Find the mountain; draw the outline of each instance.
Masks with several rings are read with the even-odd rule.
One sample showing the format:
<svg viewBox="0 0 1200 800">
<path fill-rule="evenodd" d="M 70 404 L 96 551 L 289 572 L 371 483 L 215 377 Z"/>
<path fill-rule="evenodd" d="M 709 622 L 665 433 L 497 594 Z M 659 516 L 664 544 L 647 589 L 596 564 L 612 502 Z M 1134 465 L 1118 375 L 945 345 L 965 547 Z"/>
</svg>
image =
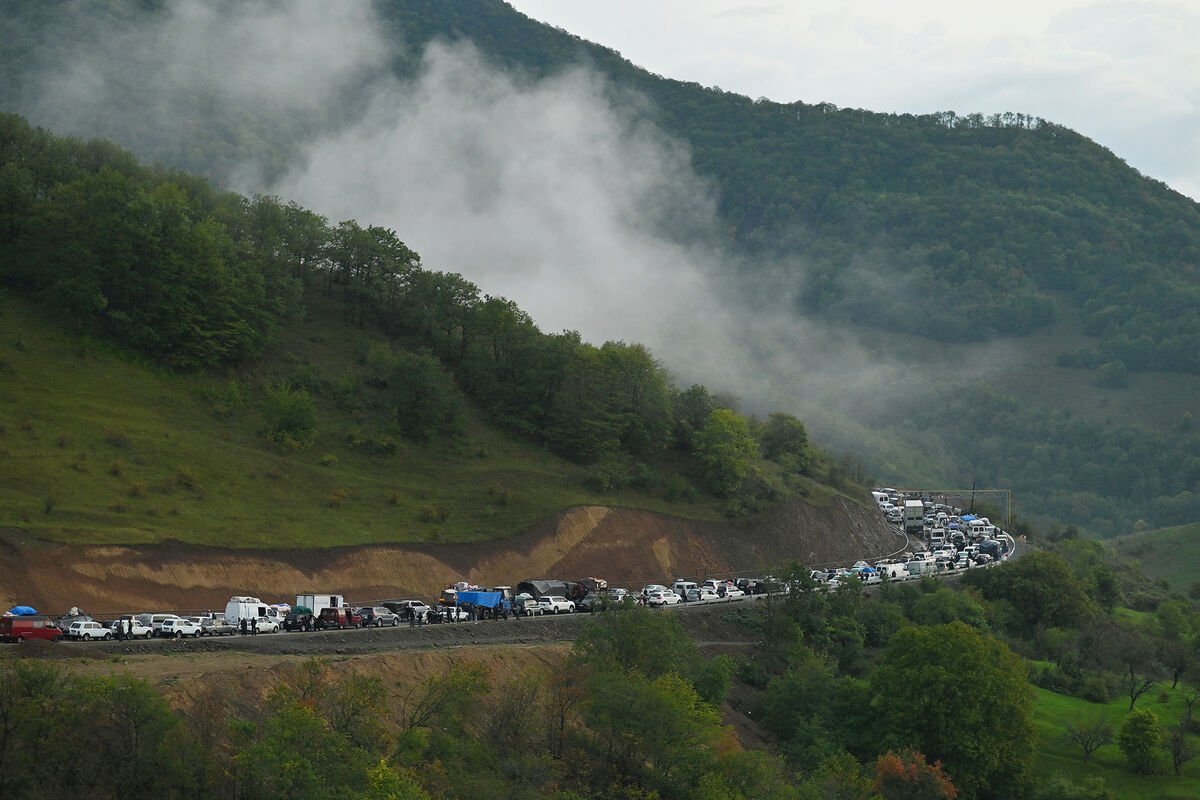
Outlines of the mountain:
<svg viewBox="0 0 1200 800">
<path fill-rule="evenodd" d="M 101 135 L 132 148 L 140 156 L 197 172 L 242 189 L 304 188 L 290 177 L 301 163 L 317 176 L 319 162 L 341 143 L 366 142 L 376 150 L 404 136 L 362 137 L 363 124 L 409 105 L 428 110 L 422 91 L 456 92 L 492 113 L 503 106 L 488 105 L 502 75 L 502 90 L 545 105 L 582 85 L 590 104 L 562 105 L 583 114 L 597 138 L 582 142 L 565 170 L 583 170 L 588 155 L 604 152 L 603 123 L 615 118 L 631 171 L 647 171 L 654 159 L 683 152 L 661 171 L 695 175 L 695 181 L 653 184 L 666 198 L 630 207 L 636 219 L 628 242 L 653 237 L 656 248 L 719 252 L 701 272 L 729 321 L 725 339 L 744 339 L 728 352 L 704 338 L 706 325 L 680 326 L 650 343 L 675 372 L 698 371 L 694 351 L 706 353 L 701 381 L 738 395 L 751 410 L 785 409 L 800 414 L 829 447 L 857 454 L 862 469 L 892 484 L 1012 487 L 1022 516 L 1047 524 L 1077 524 L 1104 535 L 1130 530 L 1139 519 L 1152 527 L 1200 519 L 1200 437 L 1191 421 L 1200 395 L 1200 205 L 1139 174 L 1103 147 L 1055 123 L 1009 112 L 917 116 L 842 109 L 828 103 L 757 101 L 715 88 L 666 79 L 629 65 L 618 53 L 528 19 L 496 0 L 383 0 L 354 6 L 335 20 L 264 4 L 176 9 L 166 3 L 0 3 L 0 107 L 76 135 Z M 436 198 L 437 182 L 466 182 L 460 205 L 485 202 L 498 189 L 507 207 L 519 201 L 502 191 L 510 176 L 487 169 L 514 146 L 476 133 L 460 151 L 458 174 L 416 175 L 422 192 Z M 458 80 L 435 83 L 468 41 L 479 63 Z M 377 189 L 369 183 L 330 186 L 328 202 L 352 204 Z M 409 215 L 387 219 L 407 238 L 406 223 L 440 243 L 455 237 Z M 439 252 L 469 265 L 477 253 L 447 246 Z M 534 224 L 554 207 L 523 216 L 509 234 Z M 711 200 L 711 221 L 687 206 L 695 198 Z M 587 126 L 573 129 L 569 113 L 556 119 L 585 140 Z M 488 241 L 489 258 L 505 248 L 503 235 Z M 292 35 L 325 25 L 325 37 Z M 613 113 L 587 117 L 596 104 Z M 512 120 L 496 118 L 497 137 Z"/>
</svg>

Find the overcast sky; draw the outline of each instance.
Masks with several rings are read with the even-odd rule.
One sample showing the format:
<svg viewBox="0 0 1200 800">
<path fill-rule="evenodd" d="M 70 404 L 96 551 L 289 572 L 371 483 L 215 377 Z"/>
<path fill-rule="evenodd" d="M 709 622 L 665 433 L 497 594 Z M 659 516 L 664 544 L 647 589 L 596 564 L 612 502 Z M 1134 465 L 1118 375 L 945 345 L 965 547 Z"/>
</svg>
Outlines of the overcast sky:
<svg viewBox="0 0 1200 800">
<path fill-rule="evenodd" d="M 1195 0 L 895 0 L 801 0 L 746 2 L 735 0 L 509 0 L 522 13 L 614 49 L 634 63 L 660 75 L 783 102 L 822 102 L 886 112 L 1025 112 L 1065 125 L 1101 143 L 1140 171 L 1200 200 L 1200 3 Z"/>
</svg>

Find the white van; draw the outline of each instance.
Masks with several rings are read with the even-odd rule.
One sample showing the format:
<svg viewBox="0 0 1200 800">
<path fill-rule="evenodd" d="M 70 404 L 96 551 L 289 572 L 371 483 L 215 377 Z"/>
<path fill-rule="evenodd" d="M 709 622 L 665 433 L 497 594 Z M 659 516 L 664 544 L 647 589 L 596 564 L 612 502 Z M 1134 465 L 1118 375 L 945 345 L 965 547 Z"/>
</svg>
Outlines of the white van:
<svg viewBox="0 0 1200 800">
<path fill-rule="evenodd" d="M 255 597 L 243 596 L 233 596 L 226 607 L 225 618 L 228 623 L 238 628 L 241 620 L 246 619 L 248 626 L 252 620 L 258 620 L 257 628 L 258 632 L 277 631 L 281 628 L 281 618 L 276 608 Z"/>
<path fill-rule="evenodd" d="M 883 492 L 879 491 L 872 491 L 871 493 L 878 506 L 886 502 L 889 502 L 887 494 Z"/>
<path fill-rule="evenodd" d="M 689 590 L 698 588 L 698 584 L 692 581 L 681 579 L 677 579 L 672 588 L 677 595 L 686 601 L 688 596 L 687 594 Z"/>
</svg>

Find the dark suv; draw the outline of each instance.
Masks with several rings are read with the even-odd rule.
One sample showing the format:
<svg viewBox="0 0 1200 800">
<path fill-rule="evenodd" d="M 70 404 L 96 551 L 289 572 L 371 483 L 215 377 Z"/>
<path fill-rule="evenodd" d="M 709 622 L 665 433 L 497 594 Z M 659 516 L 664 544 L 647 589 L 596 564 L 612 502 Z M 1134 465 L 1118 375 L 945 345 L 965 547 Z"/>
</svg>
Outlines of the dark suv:
<svg viewBox="0 0 1200 800">
<path fill-rule="evenodd" d="M 312 631 L 316 626 L 316 620 L 312 614 L 307 612 L 297 612 L 293 611 L 285 615 L 282 625 L 284 630 L 289 631 Z"/>
</svg>

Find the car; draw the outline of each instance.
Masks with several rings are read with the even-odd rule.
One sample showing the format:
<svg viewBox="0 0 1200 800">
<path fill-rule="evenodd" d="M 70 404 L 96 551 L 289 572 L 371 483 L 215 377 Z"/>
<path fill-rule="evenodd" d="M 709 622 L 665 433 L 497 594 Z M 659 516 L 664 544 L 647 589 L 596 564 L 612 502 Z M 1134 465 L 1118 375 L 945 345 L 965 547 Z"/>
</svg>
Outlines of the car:
<svg viewBox="0 0 1200 800">
<path fill-rule="evenodd" d="M 538 602 L 543 608 L 544 613 L 551 613 L 555 614 L 564 613 L 573 613 L 575 610 L 575 603 L 562 596 L 557 596 L 547 595 L 538 599 Z"/>
<path fill-rule="evenodd" d="M 208 616 L 193 618 L 198 620 L 201 627 L 201 634 L 209 636 L 234 635 L 237 631 L 236 627 L 226 621 L 224 617 Z"/>
<path fill-rule="evenodd" d="M 179 617 L 163 621 L 159 631 L 159 636 L 165 638 L 181 638 L 185 636 L 189 636 L 198 639 L 202 631 L 201 625 L 190 619 Z"/>
<path fill-rule="evenodd" d="M 342 629 L 350 627 L 360 627 L 362 618 L 348 607 L 339 608 L 322 608 L 316 622 L 316 627 L 321 630 L 333 628 Z"/>
<path fill-rule="evenodd" d="M 400 619 L 399 615 L 387 607 L 381 606 L 374 607 L 366 607 L 359 609 L 363 627 L 378 627 L 389 626 L 394 627 L 398 625 Z"/>
<path fill-rule="evenodd" d="M 153 629 L 149 626 L 140 621 L 137 617 L 123 617 L 108 625 L 114 634 L 114 638 L 141 638 L 148 639 L 152 637 L 154 633 Z M 118 625 L 120 625 L 120 635 L 118 636 Z"/>
<path fill-rule="evenodd" d="M 456 606 L 442 606 L 435 610 L 431 621 L 443 622 L 464 622 L 470 620 L 470 614 L 465 610 Z"/>
<path fill-rule="evenodd" d="M 536 616 L 544 613 L 544 607 L 531 597 L 519 597 L 513 600 L 514 613 L 520 616 Z"/>
<path fill-rule="evenodd" d="M 646 600 L 647 605 L 653 607 L 660 607 L 678 604 L 683 600 L 673 590 L 664 588 L 660 590 L 649 593 Z"/>
<path fill-rule="evenodd" d="M 718 594 L 728 599 L 740 598 L 745 596 L 745 592 L 734 584 L 726 584 L 718 590 Z"/>
<path fill-rule="evenodd" d="M 27 616 L 7 616 L 0 619 L 0 640 L 19 643 L 32 639 L 46 639 L 52 641 L 60 641 L 65 633 L 49 617 L 40 615 L 29 615 Z"/>
<path fill-rule="evenodd" d="M 576 606 L 577 611 L 582 612 L 591 613 L 600 610 L 604 610 L 609 604 L 607 597 L 595 594 L 588 594 L 579 600 Z"/>
<path fill-rule="evenodd" d="M 401 620 L 407 622 L 411 620 L 423 624 L 430 620 L 430 606 L 420 599 L 409 599 L 396 601 L 388 601 L 380 604 L 397 614 Z"/>
<path fill-rule="evenodd" d="M 312 631 L 315 626 L 315 620 L 314 615 L 305 611 L 298 612 L 294 610 L 285 615 L 282 625 L 284 630 L 289 631 Z"/>
<path fill-rule="evenodd" d="M 168 620 L 179 619 L 178 615 L 170 613 L 157 613 L 142 615 L 139 617 L 139 621 L 152 628 L 152 636 L 162 636 L 161 629 L 163 624 Z"/>
<path fill-rule="evenodd" d="M 721 598 L 714 589 L 708 586 L 691 587 L 687 590 L 686 599 L 689 602 L 706 601 L 713 601 L 718 600 Z"/>
<path fill-rule="evenodd" d="M 66 638 L 83 641 L 89 641 L 97 639 L 110 640 L 114 637 L 111 630 L 103 626 L 100 622 L 93 620 L 77 620 L 72 622 L 66 632 Z"/>
</svg>

